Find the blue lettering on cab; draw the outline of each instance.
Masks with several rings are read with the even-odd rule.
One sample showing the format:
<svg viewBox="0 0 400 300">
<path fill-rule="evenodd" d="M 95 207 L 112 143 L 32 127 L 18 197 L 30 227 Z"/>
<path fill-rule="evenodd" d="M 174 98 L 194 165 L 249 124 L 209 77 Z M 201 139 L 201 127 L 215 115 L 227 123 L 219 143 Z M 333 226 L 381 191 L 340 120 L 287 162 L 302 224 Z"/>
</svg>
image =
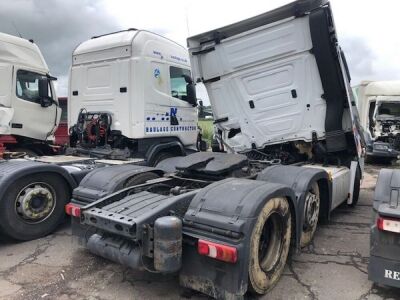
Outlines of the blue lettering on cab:
<svg viewBox="0 0 400 300">
<path fill-rule="evenodd" d="M 170 116 L 172 117 L 176 117 L 177 113 L 177 107 L 171 107 L 170 110 Z"/>
</svg>

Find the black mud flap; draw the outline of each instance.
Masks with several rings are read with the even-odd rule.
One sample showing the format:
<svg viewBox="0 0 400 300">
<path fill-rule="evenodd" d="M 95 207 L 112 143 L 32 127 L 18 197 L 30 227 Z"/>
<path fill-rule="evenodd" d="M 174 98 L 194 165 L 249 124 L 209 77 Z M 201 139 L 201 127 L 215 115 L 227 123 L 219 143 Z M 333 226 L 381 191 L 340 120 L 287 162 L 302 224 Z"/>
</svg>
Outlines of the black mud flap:
<svg viewBox="0 0 400 300">
<path fill-rule="evenodd" d="M 196 290 L 218 299 L 242 299 L 248 288 L 248 271 L 250 251 L 249 247 L 252 229 L 264 204 L 270 199 L 277 197 L 286 197 L 294 206 L 295 196 L 293 190 L 283 185 L 252 180 L 231 178 L 213 183 L 200 191 L 193 199 L 184 217 L 184 229 L 183 263 L 180 275 L 180 285 Z M 197 251 L 197 245 L 198 239 L 204 239 L 234 247 L 237 249 L 238 258 L 236 263 L 227 263 L 199 255 Z"/>
</svg>

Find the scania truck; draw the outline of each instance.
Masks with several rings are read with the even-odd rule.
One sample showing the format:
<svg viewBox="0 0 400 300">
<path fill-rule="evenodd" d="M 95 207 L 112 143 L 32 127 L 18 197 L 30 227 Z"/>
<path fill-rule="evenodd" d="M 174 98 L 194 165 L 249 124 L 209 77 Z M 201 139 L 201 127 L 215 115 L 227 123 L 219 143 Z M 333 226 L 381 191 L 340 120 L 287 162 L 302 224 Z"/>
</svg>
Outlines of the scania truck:
<svg viewBox="0 0 400 300">
<path fill-rule="evenodd" d="M 356 106 L 350 87 L 350 78 L 343 53 L 339 47 L 331 9 L 328 0 L 300 0 L 252 18 L 188 38 L 188 44 L 194 80 L 205 84 L 213 110 L 217 132 L 224 147 L 224 152 L 202 152 L 163 160 L 154 167 L 122 165 L 94 170 L 84 178 L 73 192 L 71 203 L 65 209 L 72 217 L 73 233 L 90 252 L 131 268 L 160 273 L 178 273 L 181 285 L 220 299 L 243 299 L 247 293 L 264 294 L 273 288 L 282 274 L 291 245 L 298 249 L 309 245 L 319 222 L 328 221 L 332 210 L 344 202 L 353 207 L 357 202 L 363 168 L 364 144 Z M 128 179 L 135 182 L 129 187 L 116 192 L 116 188 Z"/>
<path fill-rule="evenodd" d="M 195 88 L 192 80 L 188 54 L 185 48 L 168 39 L 148 31 L 131 29 L 124 31 L 95 37 L 80 44 L 73 53 L 69 88 L 68 115 L 72 148 L 68 150 L 71 155 L 41 156 L 34 158 L 14 160 L 0 160 L 0 232 L 18 240 L 27 240 L 37 238 L 52 232 L 65 217 L 64 207 L 70 200 L 72 191 L 86 174 L 94 169 L 115 164 L 133 164 L 154 165 L 168 157 L 185 155 L 197 151 L 202 142 L 198 137 L 196 100 Z M 0 110 L 1 134 L 28 135 L 43 140 L 52 136 L 61 114 L 50 75 L 38 47 L 30 42 L 19 38 L 7 36 L 8 44 L 3 43 L 4 51 L 0 52 L 0 59 L 7 59 L 13 63 L 0 65 L 0 75 L 6 79 L 0 84 Z M 135 180 L 127 178 L 117 189 L 134 184 Z"/>
</svg>

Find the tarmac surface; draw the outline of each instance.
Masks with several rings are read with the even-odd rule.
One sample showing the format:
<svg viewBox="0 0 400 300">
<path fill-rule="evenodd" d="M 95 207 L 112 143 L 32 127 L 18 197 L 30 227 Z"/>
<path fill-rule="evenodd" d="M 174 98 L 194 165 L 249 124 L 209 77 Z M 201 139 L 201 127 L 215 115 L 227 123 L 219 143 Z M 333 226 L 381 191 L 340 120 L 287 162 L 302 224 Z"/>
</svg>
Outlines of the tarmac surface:
<svg viewBox="0 0 400 300">
<path fill-rule="evenodd" d="M 54 234 L 34 241 L 21 243 L 4 239 L 0 240 L 0 299 L 165 299 L 208 299 L 204 295 L 183 289 L 179 285 L 177 276 L 161 276 L 156 274 L 136 272 L 92 255 L 73 242 L 69 225 L 65 224 Z M 374 187 L 380 166 L 367 166 L 362 186 L 359 203 L 356 208 L 350 208 L 344 205 L 334 211 L 330 225 L 319 225 L 313 244 L 298 254 L 291 255 L 283 276 L 275 288 L 268 294 L 258 299 L 322 299 L 338 299 L 342 300 L 365 299 L 373 300 L 380 299 L 400 299 L 400 289 L 377 286 L 367 279 L 367 269 L 369 258 L 369 228 Z"/>
</svg>

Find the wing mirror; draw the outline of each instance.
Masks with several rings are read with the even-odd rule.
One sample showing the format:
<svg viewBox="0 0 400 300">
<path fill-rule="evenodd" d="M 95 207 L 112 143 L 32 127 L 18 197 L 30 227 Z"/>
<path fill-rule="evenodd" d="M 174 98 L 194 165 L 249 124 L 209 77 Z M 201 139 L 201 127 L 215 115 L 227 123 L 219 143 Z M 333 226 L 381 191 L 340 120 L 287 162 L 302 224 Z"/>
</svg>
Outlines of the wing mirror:
<svg viewBox="0 0 400 300">
<path fill-rule="evenodd" d="M 193 82 L 192 78 L 189 76 L 184 74 L 184 75 L 181 76 L 184 77 L 185 80 L 187 84 L 186 86 L 187 102 L 193 106 L 197 106 L 197 101 L 195 84 Z"/>
<path fill-rule="evenodd" d="M 53 103 L 52 99 L 49 96 L 49 79 L 45 77 L 39 79 L 39 91 L 40 103 L 42 107 L 48 107 L 52 105 Z"/>
</svg>

